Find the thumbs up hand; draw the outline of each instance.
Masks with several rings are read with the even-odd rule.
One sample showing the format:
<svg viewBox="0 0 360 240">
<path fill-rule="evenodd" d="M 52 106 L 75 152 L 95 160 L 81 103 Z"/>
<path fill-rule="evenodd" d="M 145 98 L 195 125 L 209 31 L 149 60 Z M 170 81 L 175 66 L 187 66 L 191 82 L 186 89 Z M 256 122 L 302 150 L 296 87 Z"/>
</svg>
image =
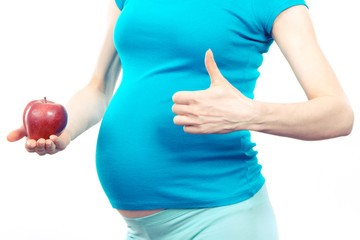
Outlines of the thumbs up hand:
<svg viewBox="0 0 360 240">
<path fill-rule="evenodd" d="M 249 130 L 250 123 L 255 114 L 255 101 L 246 97 L 238 90 L 229 83 L 222 75 L 219 70 L 213 57 L 212 51 L 209 49 L 205 55 L 205 65 L 211 80 L 211 84 L 208 89 L 199 91 L 181 91 L 174 94 L 172 99 L 174 103 L 172 110 L 177 115 L 173 118 L 176 125 L 183 126 L 185 132 L 195 134 L 209 134 L 213 133 L 220 134 L 228 133 L 241 130 Z"/>
</svg>

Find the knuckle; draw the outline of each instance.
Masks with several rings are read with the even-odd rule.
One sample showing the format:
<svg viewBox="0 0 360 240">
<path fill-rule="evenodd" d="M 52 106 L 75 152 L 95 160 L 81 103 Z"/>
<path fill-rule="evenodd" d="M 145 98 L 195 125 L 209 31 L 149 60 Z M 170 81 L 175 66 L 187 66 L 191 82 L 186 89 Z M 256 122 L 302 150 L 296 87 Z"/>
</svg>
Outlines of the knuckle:
<svg viewBox="0 0 360 240">
<path fill-rule="evenodd" d="M 55 149 L 55 145 L 51 142 L 46 142 L 45 148 L 47 151 L 51 151 Z"/>
<path fill-rule="evenodd" d="M 202 104 L 200 103 L 205 103 L 209 100 L 206 99 L 208 99 L 207 94 L 206 94 L 203 92 L 196 92 L 198 93 L 194 94 L 193 99 L 195 102 L 195 103 Z"/>
<path fill-rule="evenodd" d="M 187 126 L 184 126 L 183 128 L 184 132 L 188 133 L 192 133 L 191 128 Z"/>
<path fill-rule="evenodd" d="M 203 117 L 200 116 L 195 119 L 194 120 L 194 125 L 196 125 L 200 126 L 204 124 L 205 122 L 203 118 Z"/>
<path fill-rule="evenodd" d="M 192 110 L 192 114 L 196 116 L 200 116 L 205 115 L 203 113 L 203 109 L 201 107 L 197 106 L 193 106 Z"/>
<path fill-rule="evenodd" d="M 204 130 L 203 131 L 204 134 L 210 134 L 214 132 L 209 129 L 206 129 Z"/>
<path fill-rule="evenodd" d="M 34 149 L 36 145 L 36 142 L 33 140 L 27 140 L 25 145 L 26 147 L 26 148 L 30 149 Z"/>
<path fill-rule="evenodd" d="M 41 150 L 45 148 L 45 144 L 37 144 L 35 148 L 36 149 Z"/>
<path fill-rule="evenodd" d="M 172 97 L 172 101 L 176 103 L 177 102 L 178 102 L 181 97 L 181 92 L 176 92 Z"/>
<path fill-rule="evenodd" d="M 191 134 L 199 134 L 200 132 L 199 133 L 199 128 L 192 126 L 184 126 L 184 132 Z"/>
<path fill-rule="evenodd" d="M 34 150 L 34 148 L 33 148 L 27 144 L 26 143 L 25 148 L 28 152 L 33 152 Z"/>
<path fill-rule="evenodd" d="M 173 113 L 177 113 L 177 109 L 175 108 L 177 108 L 175 103 L 172 107 L 172 111 Z"/>
<path fill-rule="evenodd" d="M 43 156 L 47 153 L 45 152 L 39 152 L 38 150 L 37 154 L 40 156 Z"/>
<path fill-rule="evenodd" d="M 200 125 L 198 128 L 198 134 L 209 134 L 209 129 L 203 125 Z"/>
<path fill-rule="evenodd" d="M 175 116 L 173 119 L 174 124 L 176 125 L 180 125 L 180 118 L 179 120 L 180 117 L 179 116 Z"/>
<path fill-rule="evenodd" d="M 201 98 L 199 98 L 199 97 L 195 95 L 191 95 L 189 98 L 190 103 L 193 104 L 197 104 L 201 102 Z"/>
<path fill-rule="evenodd" d="M 51 151 L 46 152 L 50 155 L 52 155 L 58 152 L 55 150 L 53 150 Z"/>
<path fill-rule="evenodd" d="M 40 147 L 42 146 L 38 147 L 35 147 L 35 151 L 37 152 L 41 152 L 45 151 L 45 150 L 44 146 Z"/>
<path fill-rule="evenodd" d="M 197 126 L 198 127 L 202 125 L 202 123 L 200 119 L 194 119 L 192 123 L 193 126 Z"/>
</svg>

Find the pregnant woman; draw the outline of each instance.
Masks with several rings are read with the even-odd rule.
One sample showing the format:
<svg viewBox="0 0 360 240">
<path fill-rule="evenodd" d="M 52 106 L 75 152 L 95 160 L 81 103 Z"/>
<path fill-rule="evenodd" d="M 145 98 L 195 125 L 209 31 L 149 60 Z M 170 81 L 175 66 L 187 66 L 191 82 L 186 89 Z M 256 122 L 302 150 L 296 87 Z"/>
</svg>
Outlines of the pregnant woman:
<svg viewBox="0 0 360 240">
<path fill-rule="evenodd" d="M 39 140 L 27 139 L 25 148 L 40 155 L 52 154 L 65 149 L 70 142 L 92 126 L 102 120 L 97 142 L 96 165 L 100 182 L 113 208 L 120 212 L 129 227 L 126 239 L 177 240 L 278 240 L 276 221 L 266 188 L 265 182 L 250 133 L 254 131 L 305 140 L 317 140 L 349 135 L 353 124 L 353 111 L 332 69 L 318 45 L 306 4 L 303 0 L 181 0 L 116 0 L 112 8 L 112 17 L 93 76 L 88 85 L 76 93 L 67 105 L 69 123 L 62 135 Z M 290 65 L 307 96 L 309 101 L 295 103 L 267 103 L 254 100 L 253 93 L 264 55 L 275 40 Z M 24 128 L 20 127 L 8 135 L 8 141 L 16 141 L 25 136 Z M 121 67 L 123 72 L 120 86 L 113 96 L 114 89 Z"/>
</svg>

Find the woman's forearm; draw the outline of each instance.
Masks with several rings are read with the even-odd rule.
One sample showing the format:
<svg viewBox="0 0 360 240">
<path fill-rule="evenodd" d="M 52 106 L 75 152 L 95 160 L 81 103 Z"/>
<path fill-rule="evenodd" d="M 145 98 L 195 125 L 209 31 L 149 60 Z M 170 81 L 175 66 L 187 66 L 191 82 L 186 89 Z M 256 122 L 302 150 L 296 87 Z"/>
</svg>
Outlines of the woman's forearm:
<svg viewBox="0 0 360 240">
<path fill-rule="evenodd" d="M 112 2 L 109 11 L 109 21 L 106 33 L 98 58 L 97 63 L 90 81 L 87 86 L 75 93 L 66 106 L 69 120 L 66 130 L 70 135 L 72 140 L 101 120 L 112 97 L 114 90 L 121 68 L 121 63 L 113 42 L 113 32 L 115 24 L 120 12 L 115 3 L 116 2 Z"/>
<path fill-rule="evenodd" d="M 284 104 L 272 103 L 256 102 L 258 116 L 254 117 L 255 121 L 250 130 L 299 139 L 304 140 L 320 140 L 349 135 L 352 129 L 354 118 L 354 113 L 346 98 L 331 96 L 322 96 L 310 100 L 306 102 Z"/>
<path fill-rule="evenodd" d="M 73 140 L 82 133 L 97 123 L 101 120 L 104 114 L 107 107 L 107 100 L 103 92 L 91 86 L 88 86 L 75 93 L 66 105 L 66 109 L 68 113 L 68 122 L 66 130 L 71 137 L 71 140 Z"/>
</svg>

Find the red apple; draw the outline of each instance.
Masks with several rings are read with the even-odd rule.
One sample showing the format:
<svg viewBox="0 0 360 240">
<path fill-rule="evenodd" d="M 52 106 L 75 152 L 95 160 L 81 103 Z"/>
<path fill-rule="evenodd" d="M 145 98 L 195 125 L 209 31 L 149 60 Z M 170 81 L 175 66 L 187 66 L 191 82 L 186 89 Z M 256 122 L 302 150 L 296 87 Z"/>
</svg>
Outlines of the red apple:
<svg viewBox="0 0 360 240">
<path fill-rule="evenodd" d="M 35 100 L 28 103 L 24 111 L 23 116 L 23 124 L 28 138 L 37 140 L 41 138 L 49 139 L 50 135 L 55 135 L 59 136 L 65 128 L 67 123 L 67 113 L 65 109 L 61 104 L 57 104 L 51 101 L 49 101 L 45 98 L 40 100 Z"/>
</svg>

